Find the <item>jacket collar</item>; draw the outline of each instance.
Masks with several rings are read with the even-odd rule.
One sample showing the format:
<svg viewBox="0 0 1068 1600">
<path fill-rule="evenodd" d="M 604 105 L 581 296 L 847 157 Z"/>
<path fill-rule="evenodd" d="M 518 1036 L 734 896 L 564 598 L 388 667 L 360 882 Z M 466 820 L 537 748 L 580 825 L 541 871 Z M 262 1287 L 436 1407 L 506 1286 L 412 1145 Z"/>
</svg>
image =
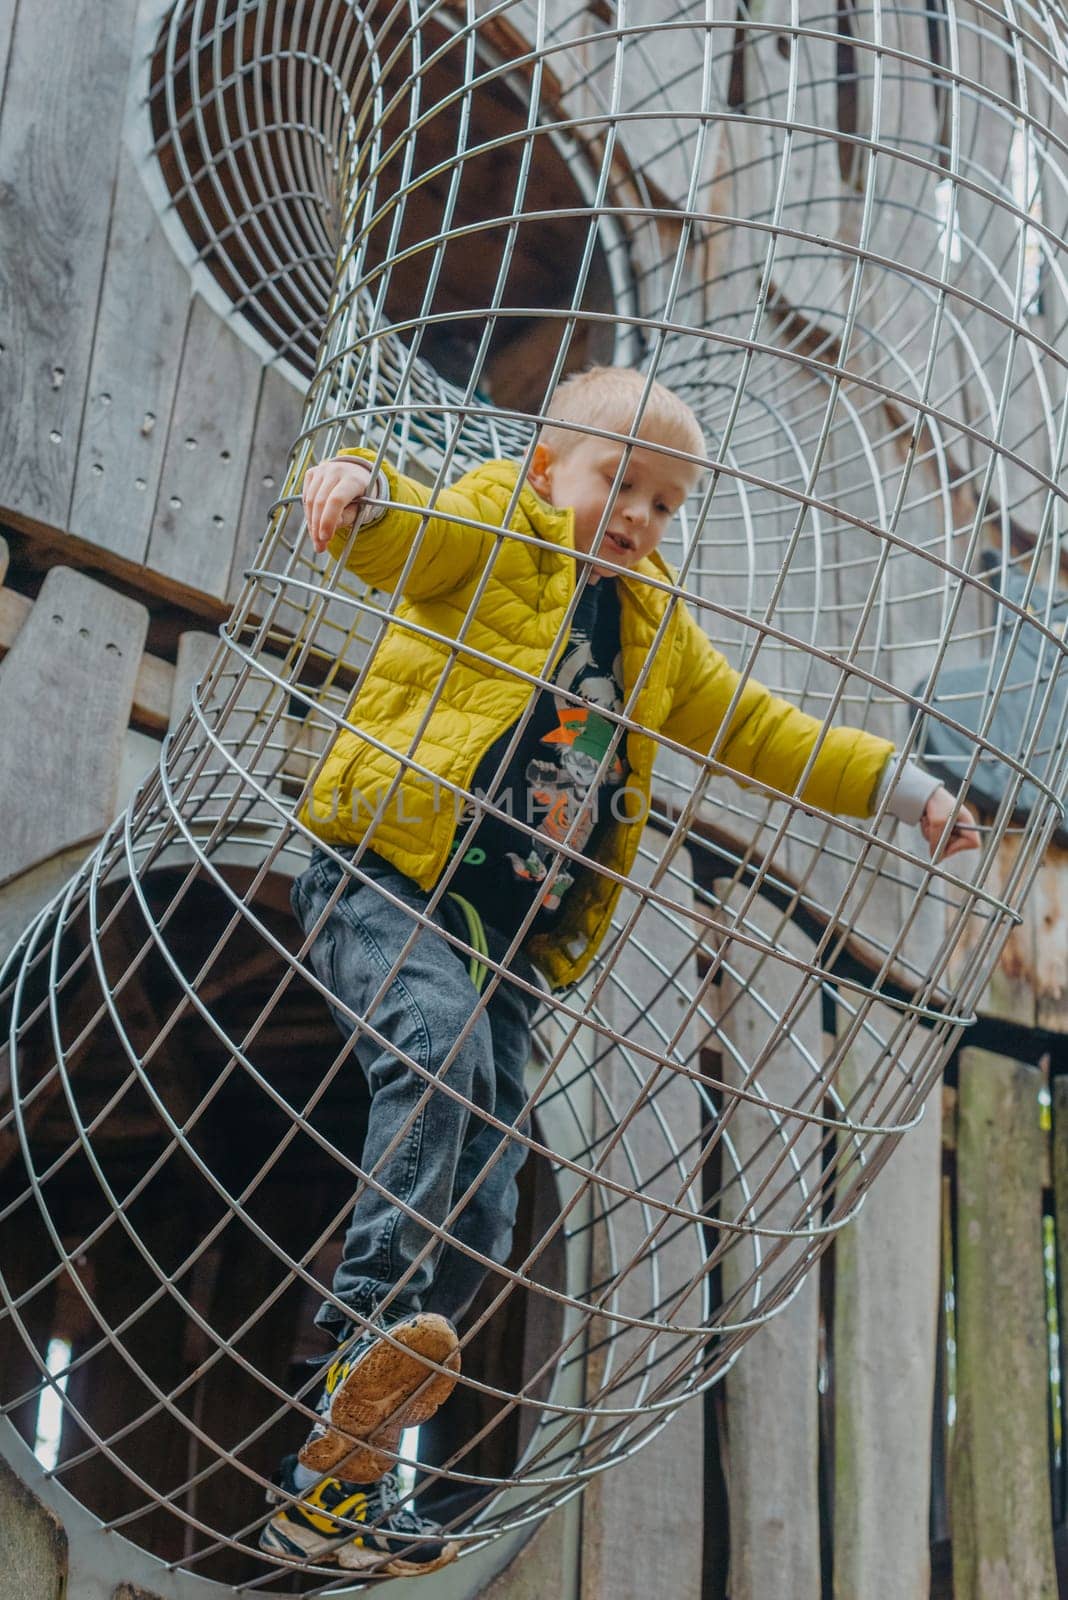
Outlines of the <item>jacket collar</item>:
<svg viewBox="0 0 1068 1600">
<path fill-rule="evenodd" d="M 641 580 L 651 578 L 661 583 L 675 583 L 675 573 L 657 550 L 616 579 L 622 604 L 635 606 L 654 626 L 659 624 L 669 598 L 663 591 Z M 569 550 L 574 550 L 573 516 L 569 508 L 558 508 L 545 499 L 526 481 L 520 490 L 523 497 L 530 496 L 538 513 L 538 531 L 545 537 Z M 519 474 L 519 464 L 514 461 L 501 459 L 486 463 L 484 470 L 513 488 Z"/>
</svg>

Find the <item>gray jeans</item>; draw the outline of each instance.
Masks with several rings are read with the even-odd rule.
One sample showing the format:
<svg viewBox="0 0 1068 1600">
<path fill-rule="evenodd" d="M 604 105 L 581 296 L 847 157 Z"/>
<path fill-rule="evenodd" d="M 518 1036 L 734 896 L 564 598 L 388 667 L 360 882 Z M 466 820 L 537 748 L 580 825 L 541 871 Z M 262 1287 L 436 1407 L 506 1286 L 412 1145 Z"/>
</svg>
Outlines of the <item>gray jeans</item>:
<svg viewBox="0 0 1068 1600">
<path fill-rule="evenodd" d="M 467 1245 L 497 1264 L 508 1260 L 517 1205 L 516 1176 L 527 1154 L 525 1146 L 505 1138 L 502 1152 L 449 1226 L 444 1246 L 434 1234 L 502 1144 L 502 1134 L 477 1114 L 486 1111 L 526 1133 L 520 1112 L 526 1098 L 523 1081 L 537 999 L 502 979 L 445 1069 L 444 1063 L 479 1002 L 466 957 L 435 930 L 421 930 L 400 962 L 398 958 L 415 925 L 405 910 L 390 903 L 381 890 L 425 913 L 428 898 L 415 883 L 380 858 L 365 852 L 358 865 L 370 883 L 352 878 L 319 850 L 293 885 L 292 904 L 305 933 L 317 922 L 343 876 L 349 879 L 307 955 L 314 974 L 359 1020 L 331 1008 L 365 1075 L 372 1096 L 361 1167 L 380 1187 L 361 1182 L 332 1288 L 337 1299 L 366 1317 L 411 1268 L 390 1309 L 435 1311 L 456 1321 L 472 1300 L 487 1269 L 456 1245 Z M 314 1320 L 341 1341 L 353 1327 L 336 1305 L 324 1303 Z M 466 928 L 445 899 L 434 914 L 437 925 L 466 938 Z M 411 1069 L 399 1052 L 475 1106 L 475 1112 Z M 507 947 L 504 937 L 486 928 L 490 956 L 499 961 Z M 512 957 L 511 970 L 533 984 L 535 973 L 524 957 Z"/>
</svg>

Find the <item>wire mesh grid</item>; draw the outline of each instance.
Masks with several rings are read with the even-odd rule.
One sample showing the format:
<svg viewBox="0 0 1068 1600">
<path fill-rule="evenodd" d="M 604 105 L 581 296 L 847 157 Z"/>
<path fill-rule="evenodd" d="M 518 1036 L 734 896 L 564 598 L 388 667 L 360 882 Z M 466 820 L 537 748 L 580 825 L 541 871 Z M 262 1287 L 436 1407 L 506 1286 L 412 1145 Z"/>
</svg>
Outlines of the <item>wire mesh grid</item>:
<svg viewBox="0 0 1068 1600">
<path fill-rule="evenodd" d="M 314 1418 L 314 1306 L 326 1297 L 354 1196 L 382 1191 L 390 1154 L 437 1097 L 463 1107 L 487 1157 L 436 1215 L 412 1212 L 423 1241 L 394 1292 L 447 1249 L 485 1275 L 459 1332 L 463 1375 L 444 1411 L 398 1450 L 408 1502 L 443 1522 L 463 1552 L 535 1521 L 655 1435 L 683 1401 L 722 1377 L 754 1330 L 785 1307 L 921 1108 L 979 996 L 1063 812 L 1065 747 L 1060 578 L 1065 414 L 1066 16 L 1046 4 L 796 5 L 722 12 L 706 4 L 310 0 L 303 4 L 184 0 L 164 17 L 148 67 L 152 155 L 198 270 L 307 388 L 304 423 L 247 584 L 155 772 L 67 888 L 29 926 L 3 973 L 13 1100 L 4 1120 L 4 1322 L 25 1353 L 3 1408 L 30 1439 L 42 1391 L 61 1395 L 65 1422 L 54 1474 L 84 1506 L 172 1567 L 244 1591 L 324 1593 L 353 1577 L 313 1561 L 298 1577 L 256 1548 L 271 1468 Z M 375 1020 L 400 958 L 362 1009 L 335 990 L 315 937 L 365 874 L 403 774 L 438 776 L 421 729 L 383 749 L 395 775 L 357 839 L 317 843 L 336 873 L 317 928 L 303 937 L 285 903 L 315 841 L 300 812 L 339 732 L 368 736 L 351 711 L 403 601 L 310 552 L 298 489 L 309 465 L 359 444 L 431 493 L 490 457 L 528 467 L 550 395 L 561 377 L 594 361 L 638 367 L 690 403 L 707 439 L 699 480 L 663 546 L 675 569 L 659 586 L 687 606 L 735 667 L 826 722 L 860 724 L 927 758 L 983 807 L 980 856 L 935 859 L 885 812 L 857 822 L 730 773 L 718 736 L 705 756 L 662 736 L 648 819 L 595 961 L 579 985 L 546 997 L 518 953 L 531 922 L 489 954 L 445 915 L 451 876 L 495 800 L 445 782 L 459 845 L 422 902 L 379 888 L 421 930 L 488 970 L 434 1069 L 408 1056 L 416 1094 L 388 1149 L 364 1164 L 367 1105 L 356 1042 L 390 1043 Z M 539 1009 L 523 1104 L 504 1117 L 449 1072 L 493 1007 L 525 995 Z M 478 595 L 465 616 L 408 608 L 403 625 L 441 648 L 435 702 L 466 663 L 520 683 L 519 735 L 550 675 L 487 659 L 469 637 Z M 519 1171 L 520 1209 L 507 1261 L 480 1253 L 463 1228 L 474 1197 L 501 1160 Z M 654 642 L 601 762 L 643 732 Z M 481 584 L 519 533 L 496 525 Z M 605 437 L 623 447 L 643 438 L 644 393 L 628 430 Z M 581 554 L 561 640 L 591 571 Z"/>
</svg>

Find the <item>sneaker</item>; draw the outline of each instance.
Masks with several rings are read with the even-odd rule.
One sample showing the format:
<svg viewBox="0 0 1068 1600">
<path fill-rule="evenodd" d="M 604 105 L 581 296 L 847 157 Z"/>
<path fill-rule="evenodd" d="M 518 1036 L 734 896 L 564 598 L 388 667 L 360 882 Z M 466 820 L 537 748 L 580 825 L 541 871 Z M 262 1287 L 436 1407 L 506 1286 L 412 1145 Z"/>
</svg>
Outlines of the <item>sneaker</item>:
<svg viewBox="0 0 1068 1600">
<path fill-rule="evenodd" d="M 346 1570 L 373 1572 L 375 1576 L 413 1576 L 435 1571 L 455 1560 L 459 1545 L 444 1539 L 439 1525 L 418 1515 L 410 1506 L 399 1506 L 400 1488 L 395 1469 L 376 1483 L 360 1485 L 329 1476 L 302 1493 L 296 1490 L 293 1479 L 296 1456 L 285 1457 L 267 1495 L 268 1503 L 280 1506 L 261 1531 L 258 1544 L 265 1551 L 284 1560 L 327 1564 L 335 1562 Z"/>
<path fill-rule="evenodd" d="M 329 1367 L 317 1408 L 322 1418 L 298 1453 L 301 1464 L 320 1474 L 335 1472 L 346 1480 L 368 1485 L 384 1475 L 393 1465 L 402 1431 L 427 1421 L 451 1393 L 461 1366 L 457 1335 L 450 1322 L 436 1314 L 415 1314 L 384 1325 L 389 1335 L 374 1327 L 361 1333 Z"/>
</svg>

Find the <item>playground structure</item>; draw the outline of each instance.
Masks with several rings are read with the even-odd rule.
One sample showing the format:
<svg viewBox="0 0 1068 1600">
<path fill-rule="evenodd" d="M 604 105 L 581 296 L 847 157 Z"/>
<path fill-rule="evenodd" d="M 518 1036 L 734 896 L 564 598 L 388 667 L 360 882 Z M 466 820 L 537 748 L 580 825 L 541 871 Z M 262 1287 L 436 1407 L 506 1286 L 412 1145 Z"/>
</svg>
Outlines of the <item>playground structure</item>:
<svg viewBox="0 0 1068 1600">
<path fill-rule="evenodd" d="M 903 1133 L 916 1130 L 945 1060 L 974 1016 L 1063 814 L 1065 742 L 1061 579 L 1064 431 L 1065 18 L 1046 9 L 716 16 L 704 6 L 324 4 L 180 6 L 142 13 L 120 194 L 164 219 L 171 272 L 187 272 L 201 297 L 187 336 L 190 384 L 217 376 L 216 428 L 250 363 L 270 362 L 275 427 L 243 443 L 272 488 L 266 536 L 255 546 L 216 495 L 236 447 L 171 425 L 150 521 L 101 449 L 102 410 L 132 404 L 92 377 L 71 499 L 124 580 L 135 562 L 166 579 L 172 603 L 234 600 L 218 642 L 185 630 L 161 715 L 129 599 L 74 626 L 85 596 L 73 574 L 49 571 L 0 675 L 10 706 L 52 660 L 52 694 L 33 720 L 61 725 L 72 676 L 93 677 L 171 726 L 156 760 L 86 859 L 28 907 L 18 883 L 95 832 L 72 822 L 41 850 L 42 815 L 24 799 L 8 847 L 11 902 L 25 910 L 4 971 L 12 1094 L 5 1110 L 5 1317 L 16 1348 L 0 1399 L 25 1434 L 42 1390 L 62 1391 L 67 1423 L 53 1483 L 82 1511 L 87 1544 L 101 1525 L 127 1538 L 138 1580 L 183 1596 L 292 1581 L 254 1550 L 266 1476 L 295 1421 L 292 1372 L 358 1183 L 361 1098 L 285 911 L 287 883 L 308 853 L 295 815 L 393 603 L 309 556 L 296 489 L 308 463 L 360 442 L 437 488 L 486 455 L 523 458 L 556 378 L 592 360 L 633 364 L 685 395 L 707 432 L 708 468 L 667 549 L 681 595 L 734 664 L 827 720 L 861 723 L 930 761 L 983 808 L 983 851 L 974 868 L 935 859 L 885 815 L 857 825 L 730 781 L 720 765 L 662 751 L 650 823 L 610 941 L 581 987 L 547 1005 L 528 1082 L 534 1119 L 520 1239 L 463 1330 L 465 1374 L 448 1414 L 413 1447 L 414 1502 L 451 1522 L 475 1579 L 610 1466 L 627 1471 L 684 1425 L 674 1413 L 733 1369 L 749 1337 L 793 1308 Z M 149 363 L 152 319 L 123 328 L 121 291 L 96 351 Z M 60 1310 L 78 1327 L 64 1367 L 49 1372 L 47 1350 Z M 219 377 L 207 317 L 227 322 Z M 301 1592 L 336 1588 L 336 1569 L 321 1569 Z M 27 505 L 23 526 L 70 525 Z"/>
</svg>

